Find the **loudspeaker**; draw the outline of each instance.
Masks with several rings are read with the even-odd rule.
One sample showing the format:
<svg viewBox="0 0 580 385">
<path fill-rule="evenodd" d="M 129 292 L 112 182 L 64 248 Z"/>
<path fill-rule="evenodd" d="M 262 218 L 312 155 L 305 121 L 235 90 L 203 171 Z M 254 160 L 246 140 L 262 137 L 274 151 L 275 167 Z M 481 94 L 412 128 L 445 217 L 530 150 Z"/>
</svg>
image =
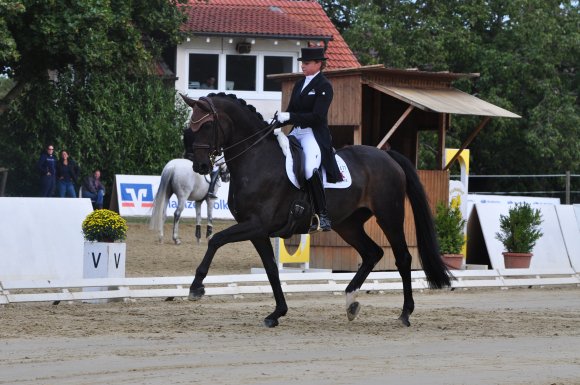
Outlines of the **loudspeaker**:
<svg viewBox="0 0 580 385">
<path fill-rule="evenodd" d="M 236 51 L 240 54 L 245 54 L 250 53 L 251 49 L 251 44 L 246 42 L 241 42 L 236 44 Z"/>
</svg>

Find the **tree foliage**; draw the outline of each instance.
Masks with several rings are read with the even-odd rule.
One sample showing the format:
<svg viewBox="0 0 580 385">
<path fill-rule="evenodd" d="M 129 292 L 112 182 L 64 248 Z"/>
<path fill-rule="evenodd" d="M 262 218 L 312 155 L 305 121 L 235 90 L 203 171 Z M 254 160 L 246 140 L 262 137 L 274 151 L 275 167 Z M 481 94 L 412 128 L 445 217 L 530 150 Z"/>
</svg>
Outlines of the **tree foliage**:
<svg viewBox="0 0 580 385">
<path fill-rule="evenodd" d="M 470 145 L 472 156 L 471 169 L 474 174 L 528 174 L 580 172 L 580 118 L 578 100 L 578 59 L 580 55 L 580 17 L 577 0 L 560 1 L 550 0 L 472 0 L 375 0 L 362 2 L 358 0 L 339 0 L 331 7 L 322 2 L 333 20 L 340 20 L 343 36 L 362 64 L 382 64 L 389 67 L 482 74 L 475 82 L 458 82 L 455 86 L 480 98 L 521 115 L 521 119 L 494 118 Z M 448 135 L 448 146 L 458 146 L 477 125 L 478 118 L 453 116 L 451 129 Z M 421 159 L 429 159 L 424 151 L 430 151 L 428 142 L 422 149 Z M 344 17 L 343 9 L 349 9 L 348 18 Z"/>
<path fill-rule="evenodd" d="M 184 19 L 176 4 L 182 0 L 129 1 L 123 0 L 24 0 L 20 1 L 0 0 L 0 36 L 7 36 L 6 44 L 0 44 L 0 70 L 19 85 L 21 92 L 10 103 L 0 122 L 0 165 L 11 169 L 7 191 L 9 195 L 36 195 L 38 180 L 34 165 L 46 143 L 53 143 L 57 150 L 66 149 L 82 168 L 84 176 L 99 167 L 107 184 L 110 188 L 115 174 L 153 174 L 158 172 L 168 160 L 182 155 L 181 132 L 185 118 L 183 109 L 176 109 L 175 91 L 172 84 L 165 85 L 155 72 L 155 64 L 164 48 L 180 41 L 179 28 Z"/>
</svg>

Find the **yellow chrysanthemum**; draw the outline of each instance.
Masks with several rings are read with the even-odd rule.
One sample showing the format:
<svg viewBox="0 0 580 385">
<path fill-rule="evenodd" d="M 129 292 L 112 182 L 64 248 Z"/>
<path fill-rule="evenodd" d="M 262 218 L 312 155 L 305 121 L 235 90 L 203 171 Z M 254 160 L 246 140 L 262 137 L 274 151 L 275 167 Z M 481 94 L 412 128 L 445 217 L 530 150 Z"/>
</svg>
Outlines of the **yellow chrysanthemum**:
<svg viewBox="0 0 580 385">
<path fill-rule="evenodd" d="M 82 224 L 82 232 L 86 241 L 107 242 L 112 242 L 126 239 L 127 227 L 126 221 L 117 213 L 113 211 L 104 209 L 105 210 L 95 210 L 86 217 Z"/>
</svg>

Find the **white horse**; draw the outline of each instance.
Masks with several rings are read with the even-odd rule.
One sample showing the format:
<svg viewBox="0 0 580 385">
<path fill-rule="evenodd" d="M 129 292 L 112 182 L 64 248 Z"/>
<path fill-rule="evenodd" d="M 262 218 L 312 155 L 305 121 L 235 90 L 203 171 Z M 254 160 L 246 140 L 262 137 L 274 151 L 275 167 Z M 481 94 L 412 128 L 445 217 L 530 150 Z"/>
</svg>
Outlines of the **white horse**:
<svg viewBox="0 0 580 385">
<path fill-rule="evenodd" d="M 173 232 L 172 238 L 176 245 L 182 244 L 178 234 L 179 230 L 179 221 L 187 200 L 188 201 L 194 201 L 196 212 L 196 239 L 199 244 L 201 236 L 201 210 L 202 202 L 206 200 L 207 208 L 207 218 L 208 222 L 207 227 L 206 238 L 209 238 L 213 232 L 213 203 L 216 198 L 208 198 L 208 191 L 210 182 L 207 177 L 194 172 L 192 166 L 192 162 L 187 159 L 173 159 L 167 163 L 162 172 L 159 186 L 154 201 L 152 212 L 149 223 L 149 229 L 158 231 L 159 235 L 159 242 L 163 244 L 164 232 L 164 225 L 167 215 L 166 211 L 170 197 L 175 194 L 178 200 L 178 205 L 174 213 Z M 229 172 L 224 162 L 219 167 L 219 177 L 213 192 L 217 192 L 220 185 L 220 179 L 225 182 L 229 182 Z"/>
</svg>

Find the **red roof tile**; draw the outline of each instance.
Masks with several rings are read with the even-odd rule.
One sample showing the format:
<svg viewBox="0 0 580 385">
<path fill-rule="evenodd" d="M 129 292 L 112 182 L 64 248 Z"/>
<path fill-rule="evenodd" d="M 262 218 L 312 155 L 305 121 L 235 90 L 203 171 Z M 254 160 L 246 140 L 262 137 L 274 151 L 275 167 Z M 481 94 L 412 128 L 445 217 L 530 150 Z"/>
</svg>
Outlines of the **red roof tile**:
<svg viewBox="0 0 580 385">
<path fill-rule="evenodd" d="M 319 3 L 313 0 L 190 0 L 188 5 L 183 6 L 189 19 L 181 28 L 183 32 L 195 34 L 242 35 L 250 37 L 298 39 L 303 40 L 329 40 L 326 54 L 328 58 L 327 69 L 360 67 L 360 64 Z"/>
</svg>

